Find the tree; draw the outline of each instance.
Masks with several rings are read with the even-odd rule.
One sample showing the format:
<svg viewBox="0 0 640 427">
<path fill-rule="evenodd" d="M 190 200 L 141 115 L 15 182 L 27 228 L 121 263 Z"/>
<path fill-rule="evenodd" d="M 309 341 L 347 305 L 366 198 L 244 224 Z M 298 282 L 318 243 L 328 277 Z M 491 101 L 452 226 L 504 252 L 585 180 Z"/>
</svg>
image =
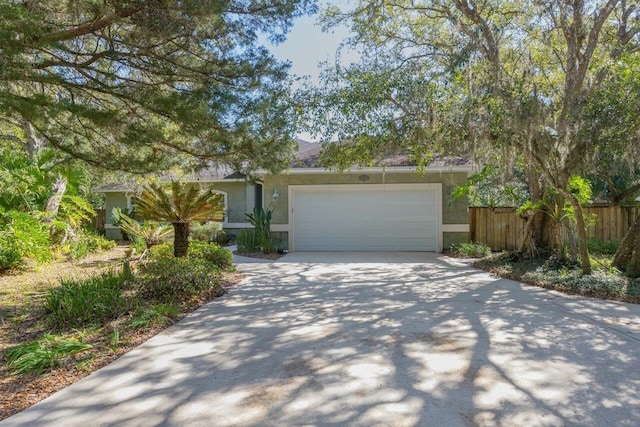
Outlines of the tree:
<svg viewBox="0 0 640 427">
<path fill-rule="evenodd" d="M 112 169 L 140 172 L 164 168 L 187 159 L 224 162 L 248 169 L 259 167 L 279 169 L 287 164 L 293 145 L 291 111 L 288 103 L 287 64 L 277 62 L 258 42 L 263 34 L 275 42 L 282 40 L 294 17 L 314 11 L 314 0 L 240 1 L 220 1 L 74 0 L 17 1 L 0 0 L 0 121 L 11 128 L 0 139 L 21 139 L 20 132 L 37 135 L 56 149 L 90 164 Z M 30 146 L 37 145 L 38 139 L 27 139 Z"/>
<path fill-rule="evenodd" d="M 326 25 L 348 24 L 355 34 L 346 44 L 362 53 L 361 63 L 346 67 L 337 66 L 325 74 L 324 87 L 316 98 L 326 102 L 314 118 L 321 126 L 331 122 L 334 130 L 345 123 L 347 131 L 339 135 L 346 144 L 329 144 L 328 149 L 343 164 L 362 161 L 358 154 L 370 150 L 368 161 L 388 148 L 405 150 L 419 160 L 437 153 L 457 152 L 470 155 L 503 168 L 518 162 L 524 164 L 533 205 L 548 198 L 553 191 L 554 204 L 572 211 L 572 220 L 565 223 L 578 235 L 580 260 L 584 274 L 591 270 L 587 246 L 586 225 L 578 195 L 571 191 L 571 181 L 586 175 L 585 170 L 593 161 L 598 141 L 588 136 L 592 122 L 585 119 L 585 106 L 606 80 L 616 61 L 624 55 L 636 55 L 638 42 L 638 15 L 640 8 L 635 2 L 610 1 L 555 0 L 515 2 L 496 0 L 445 0 L 397 1 L 362 1 L 346 12 L 330 7 L 325 14 Z M 367 93 L 374 93 L 370 103 L 350 103 Z"/>
<path fill-rule="evenodd" d="M 616 253 L 612 262 L 612 266 L 624 271 L 628 276 L 637 278 L 640 277 L 640 216 L 638 216 L 625 236 L 618 251 Z"/>
<path fill-rule="evenodd" d="M 172 180 L 170 192 L 166 191 L 166 188 L 157 184 L 150 184 L 144 187 L 140 195 L 136 197 L 137 215 L 146 220 L 172 223 L 174 231 L 174 257 L 182 257 L 188 255 L 190 222 L 195 221 L 222 221 L 224 214 L 224 201 L 222 196 L 211 188 L 200 187 L 193 185 L 184 184 Z"/>
</svg>

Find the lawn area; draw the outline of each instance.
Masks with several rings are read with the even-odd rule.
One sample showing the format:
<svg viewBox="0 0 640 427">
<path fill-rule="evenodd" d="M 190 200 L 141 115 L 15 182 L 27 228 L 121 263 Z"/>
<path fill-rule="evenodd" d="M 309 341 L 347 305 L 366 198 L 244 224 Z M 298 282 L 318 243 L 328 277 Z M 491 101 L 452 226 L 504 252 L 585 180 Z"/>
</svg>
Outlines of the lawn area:
<svg viewBox="0 0 640 427">
<path fill-rule="evenodd" d="M 0 368 L 0 420 L 5 418 L 45 398 L 54 392 L 71 384 L 129 351 L 204 303 L 225 293 L 228 288 L 239 281 L 241 276 L 232 269 L 230 252 L 213 244 L 196 243 L 191 245 L 188 258 L 176 259 L 172 257 L 172 245 L 166 244 L 160 245 L 152 251 L 145 263 L 134 263 L 133 274 L 126 274 L 122 270 L 126 247 L 121 246 L 74 262 L 59 262 L 41 266 L 34 270 L 0 276 L 0 350 L 2 357 Z"/>
</svg>

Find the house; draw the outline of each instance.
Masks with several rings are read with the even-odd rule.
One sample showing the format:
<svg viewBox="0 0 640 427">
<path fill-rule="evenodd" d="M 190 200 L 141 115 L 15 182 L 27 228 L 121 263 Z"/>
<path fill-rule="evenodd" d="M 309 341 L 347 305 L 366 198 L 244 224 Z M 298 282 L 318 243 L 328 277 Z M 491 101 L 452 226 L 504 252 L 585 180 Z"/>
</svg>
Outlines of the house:
<svg viewBox="0 0 640 427">
<path fill-rule="evenodd" d="M 256 173 L 257 180 L 250 181 L 244 176 L 224 166 L 207 169 L 196 174 L 183 177 L 183 181 L 210 184 L 225 197 L 224 229 L 231 233 L 251 227 L 244 215 L 255 207 L 269 207 L 273 211 L 271 228 L 279 248 L 291 251 L 429 251 L 440 252 L 454 243 L 468 240 L 467 202 L 463 199 L 452 200 L 450 196 L 455 187 L 464 183 L 472 170 L 471 162 L 458 158 L 440 159 L 431 163 L 423 175 L 418 175 L 406 156 L 399 155 L 385 159 L 381 167 L 355 169 L 344 172 L 330 171 L 318 165 L 319 144 L 300 141 L 296 159 L 290 170 L 274 175 L 261 170 Z M 114 207 L 130 208 L 135 190 L 131 185 L 116 184 L 101 187 L 95 191 L 105 193 L 106 213 L 106 233 L 109 238 L 120 238 L 119 228 L 113 224 L 111 212 Z"/>
</svg>

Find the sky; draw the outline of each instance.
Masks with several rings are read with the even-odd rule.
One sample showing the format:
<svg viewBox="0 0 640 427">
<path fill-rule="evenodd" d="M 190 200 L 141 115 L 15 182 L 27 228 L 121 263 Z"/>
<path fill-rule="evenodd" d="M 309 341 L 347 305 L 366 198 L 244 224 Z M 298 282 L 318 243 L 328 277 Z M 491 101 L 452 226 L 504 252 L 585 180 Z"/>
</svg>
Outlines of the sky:
<svg viewBox="0 0 640 427">
<path fill-rule="evenodd" d="M 270 48 L 273 54 L 278 59 L 292 62 L 291 73 L 300 76 L 309 75 L 315 81 L 319 75 L 318 63 L 327 60 L 334 62 L 335 56 L 340 43 L 346 38 L 348 33 L 345 28 L 341 28 L 331 33 L 322 32 L 320 25 L 316 22 L 318 18 L 316 14 L 315 16 L 305 16 L 297 19 L 292 29 L 287 35 L 287 39 L 284 43 Z"/>
</svg>

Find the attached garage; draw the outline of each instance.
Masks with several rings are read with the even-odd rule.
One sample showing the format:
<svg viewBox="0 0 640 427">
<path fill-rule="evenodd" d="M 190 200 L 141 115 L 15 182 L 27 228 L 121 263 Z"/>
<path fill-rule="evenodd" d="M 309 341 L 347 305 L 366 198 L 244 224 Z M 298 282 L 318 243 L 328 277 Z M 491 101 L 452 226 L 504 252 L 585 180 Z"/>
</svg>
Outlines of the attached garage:
<svg viewBox="0 0 640 427">
<path fill-rule="evenodd" d="M 441 221 L 441 184 L 365 184 L 361 185 L 289 185 L 290 216 L 291 230 L 289 238 L 290 249 L 294 251 L 440 251 L 442 243 L 440 239 L 439 225 Z"/>
</svg>

